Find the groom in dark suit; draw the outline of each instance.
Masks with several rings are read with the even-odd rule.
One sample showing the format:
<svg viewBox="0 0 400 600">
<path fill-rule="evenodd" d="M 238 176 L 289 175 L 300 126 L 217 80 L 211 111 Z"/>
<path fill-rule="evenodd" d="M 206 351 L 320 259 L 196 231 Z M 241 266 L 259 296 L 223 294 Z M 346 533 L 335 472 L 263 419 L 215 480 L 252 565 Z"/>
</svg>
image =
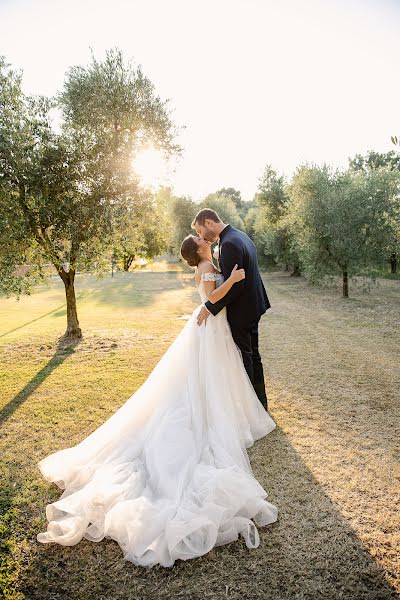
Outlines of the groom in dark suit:
<svg viewBox="0 0 400 600">
<path fill-rule="evenodd" d="M 258 344 L 258 325 L 261 317 L 271 306 L 259 272 L 255 245 L 245 233 L 228 224 L 223 223 L 216 212 L 211 209 L 205 208 L 198 213 L 193 221 L 192 226 L 200 237 L 211 243 L 219 239 L 219 259 L 220 267 L 225 279 L 229 277 L 235 264 L 245 270 L 245 279 L 233 285 L 229 292 L 219 301 L 214 304 L 207 300 L 198 317 L 198 325 L 202 324 L 210 314 L 217 315 L 225 306 L 227 309 L 227 317 L 232 333 L 233 339 L 241 351 L 244 365 L 258 397 L 266 410 L 268 409 L 263 370 Z"/>
</svg>

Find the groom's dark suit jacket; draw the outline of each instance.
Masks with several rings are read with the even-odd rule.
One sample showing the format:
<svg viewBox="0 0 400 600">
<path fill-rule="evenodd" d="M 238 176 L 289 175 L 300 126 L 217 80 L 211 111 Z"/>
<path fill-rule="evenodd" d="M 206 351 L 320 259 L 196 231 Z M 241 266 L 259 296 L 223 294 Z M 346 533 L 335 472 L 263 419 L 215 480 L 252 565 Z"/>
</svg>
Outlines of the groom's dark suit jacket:
<svg viewBox="0 0 400 600">
<path fill-rule="evenodd" d="M 219 240 L 219 261 L 221 270 L 225 280 L 229 277 L 235 264 L 245 269 L 245 279 L 234 284 L 228 293 L 219 301 L 214 304 L 208 301 L 204 304 L 213 315 L 218 314 L 223 308 L 227 306 L 227 319 L 232 327 L 244 327 L 251 323 L 257 322 L 270 306 L 269 300 L 259 272 L 255 245 L 245 233 L 228 224 L 221 232 Z"/>
</svg>

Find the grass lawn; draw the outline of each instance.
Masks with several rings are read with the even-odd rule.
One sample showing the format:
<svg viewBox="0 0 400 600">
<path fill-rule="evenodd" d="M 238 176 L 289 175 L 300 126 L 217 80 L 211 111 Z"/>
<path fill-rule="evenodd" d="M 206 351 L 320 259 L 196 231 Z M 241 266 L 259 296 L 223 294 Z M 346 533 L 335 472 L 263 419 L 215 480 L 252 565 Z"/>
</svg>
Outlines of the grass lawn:
<svg viewBox="0 0 400 600">
<path fill-rule="evenodd" d="M 191 561 L 177 561 L 172 569 L 157 567 L 147 570 L 123 560 L 120 547 L 111 539 L 96 543 L 85 540 L 72 547 L 39 544 L 35 534 L 46 529 L 45 506 L 59 497 L 62 491 L 42 478 L 35 464 L 49 453 L 78 443 L 108 418 L 139 387 L 186 322 L 178 317 L 190 313 L 199 302 L 190 273 L 161 271 L 118 273 L 100 280 L 78 274 L 76 284 L 78 314 L 84 337 L 76 346 L 66 347 L 58 342 L 66 327 L 66 307 L 62 282 L 55 278 L 50 287 L 38 287 L 30 297 L 0 300 L 0 381 L 1 385 L 0 426 L 0 549 L 1 553 L 0 596 L 10 600 L 69 599 L 75 600 L 210 599 L 361 599 L 376 600 L 397 598 L 400 591 L 399 553 L 400 547 L 399 391 L 400 387 L 400 280 L 383 279 L 367 295 L 350 284 L 350 299 L 341 299 L 341 281 L 335 289 L 317 289 L 283 272 L 266 273 L 264 279 L 272 307 L 261 320 L 260 343 L 265 369 L 270 413 L 278 427 L 248 450 L 255 474 L 269 494 L 268 499 L 279 507 L 278 523 L 259 529 L 261 542 L 256 550 L 248 550 L 242 538 Z"/>
</svg>

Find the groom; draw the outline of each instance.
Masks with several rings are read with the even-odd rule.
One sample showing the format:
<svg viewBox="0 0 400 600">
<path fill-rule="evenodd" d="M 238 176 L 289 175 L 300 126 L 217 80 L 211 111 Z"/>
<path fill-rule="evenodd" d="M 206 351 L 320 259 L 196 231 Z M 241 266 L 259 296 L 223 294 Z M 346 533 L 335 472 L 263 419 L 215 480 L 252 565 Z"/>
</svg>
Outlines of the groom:
<svg viewBox="0 0 400 600">
<path fill-rule="evenodd" d="M 243 363 L 257 395 L 264 408 L 268 410 L 262 362 L 258 347 L 258 326 L 261 316 L 271 307 L 259 272 L 255 245 L 245 233 L 228 224 L 223 223 L 216 212 L 211 209 L 205 208 L 198 213 L 192 223 L 192 227 L 201 238 L 211 243 L 219 239 L 219 263 L 225 280 L 229 277 L 234 266 L 245 269 L 245 279 L 235 284 L 223 298 L 214 304 L 208 300 L 201 310 L 198 317 L 198 325 L 202 324 L 210 314 L 216 315 L 226 306 L 228 319 L 234 340 L 242 354 Z"/>
</svg>

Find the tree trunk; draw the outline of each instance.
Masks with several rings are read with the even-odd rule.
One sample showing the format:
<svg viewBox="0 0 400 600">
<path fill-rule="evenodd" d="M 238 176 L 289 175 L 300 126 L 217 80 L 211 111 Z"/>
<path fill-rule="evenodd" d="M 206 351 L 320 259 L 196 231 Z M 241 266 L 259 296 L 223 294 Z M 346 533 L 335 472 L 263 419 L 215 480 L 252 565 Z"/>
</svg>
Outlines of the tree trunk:
<svg viewBox="0 0 400 600">
<path fill-rule="evenodd" d="M 75 291 L 74 287 L 75 269 L 70 268 L 68 272 L 63 271 L 61 276 L 65 286 L 67 309 L 67 328 L 65 333 L 65 337 L 76 338 L 82 338 L 82 332 L 80 328 L 77 313 Z"/>
<path fill-rule="evenodd" d="M 134 256 L 125 254 L 123 258 L 124 267 L 123 267 L 125 272 L 128 272 L 131 265 L 134 259 Z"/>
<path fill-rule="evenodd" d="M 347 266 L 343 267 L 343 297 L 348 298 L 348 277 Z"/>
<path fill-rule="evenodd" d="M 397 253 L 392 253 L 390 257 L 391 271 L 392 274 L 395 274 L 397 271 Z"/>
</svg>

